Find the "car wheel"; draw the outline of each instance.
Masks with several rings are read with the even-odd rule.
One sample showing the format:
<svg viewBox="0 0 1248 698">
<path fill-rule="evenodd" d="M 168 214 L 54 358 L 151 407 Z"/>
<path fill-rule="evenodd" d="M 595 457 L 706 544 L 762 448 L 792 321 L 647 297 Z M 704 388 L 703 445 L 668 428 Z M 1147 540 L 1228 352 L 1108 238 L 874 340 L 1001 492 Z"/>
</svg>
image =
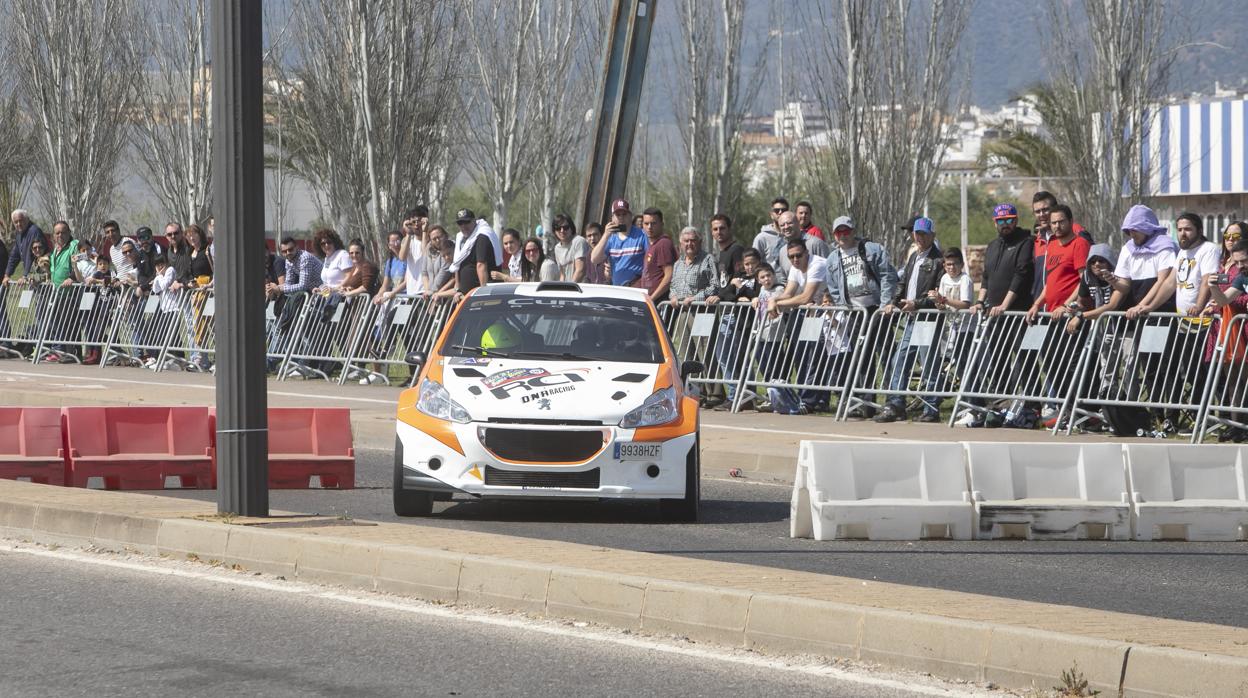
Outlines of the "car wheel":
<svg viewBox="0 0 1248 698">
<path fill-rule="evenodd" d="M 394 463 L 393 504 L 395 515 L 402 517 L 411 517 L 428 516 L 432 513 L 433 493 L 423 491 L 405 490 L 403 484 L 403 446 L 400 438 L 396 436 Z"/>
<path fill-rule="evenodd" d="M 687 457 L 686 470 L 685 497 L 679 499 L 660 499 L 660 515 L 663 520 L 671 522 L 683 522 L 692 523 L 698 521 L 700 502 L 700 439 L 695 442 Z"/>
</svg>

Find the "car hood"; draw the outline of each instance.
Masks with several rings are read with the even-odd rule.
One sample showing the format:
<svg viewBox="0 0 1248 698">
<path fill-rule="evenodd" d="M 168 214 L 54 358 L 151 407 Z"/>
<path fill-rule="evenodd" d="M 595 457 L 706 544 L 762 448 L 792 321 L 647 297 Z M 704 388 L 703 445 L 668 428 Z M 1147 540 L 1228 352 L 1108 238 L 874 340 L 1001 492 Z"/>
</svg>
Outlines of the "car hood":
<svg viewBox="0 0 1248 698">
<path fill-rule="evenodd" d="M 660 364 L 610 362 L 469 358 L 444 358 L 443 382 L 453 399 L 466 409 L 475 421 L 485 421 L 492 418 L 546 420 L 586 420 L 614 424 L 653 393 Z"/>
</svg>

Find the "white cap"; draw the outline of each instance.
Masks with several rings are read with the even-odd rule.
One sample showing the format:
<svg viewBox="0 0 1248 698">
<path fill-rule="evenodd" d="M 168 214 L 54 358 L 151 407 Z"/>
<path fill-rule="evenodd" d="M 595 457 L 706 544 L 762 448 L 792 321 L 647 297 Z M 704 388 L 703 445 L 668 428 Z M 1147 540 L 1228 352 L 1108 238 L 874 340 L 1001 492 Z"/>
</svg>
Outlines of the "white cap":
<svg viewBox="0 0 1248 698">
<path fill-rule="evenodd" d="M 853 219 L 848 216 L 840 216 L 834 220 L 832 227 L 833 232 L 842 227 L 846 227 L 852 230 L 855 229 L 855 224 Z"/>
</svg>

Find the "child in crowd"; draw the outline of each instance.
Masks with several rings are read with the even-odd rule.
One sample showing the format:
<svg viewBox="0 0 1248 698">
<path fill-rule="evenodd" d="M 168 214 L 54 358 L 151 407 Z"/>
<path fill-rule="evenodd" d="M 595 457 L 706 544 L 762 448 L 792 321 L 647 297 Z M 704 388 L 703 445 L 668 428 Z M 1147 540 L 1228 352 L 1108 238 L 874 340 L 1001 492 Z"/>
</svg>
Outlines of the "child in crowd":
<svg viewBox="0 0 1248 698">
<path fill-rule="evenodd" d="M 159 309 L 155 323 L 155 332 L 151 339 L 163 345 L 169 341 L 173 322 L 179 309 L 180 290 L 183 286 L 175 279 L 175 272 L 168 259 L 163 253 L 157 253 L 153 260 L 156 274 L 152 281 L 151 294 L 160 298 Z M 156 369 L 158 360 L 156 356 L 149 356 L 144 363 L 144 367 Z"/>
<path fill-rule="evenodd" d="M 95 270 L 95 262 L 91 245 L 86 239 L 82 239 L 77 242 L 77 253 L 72 257 L 74 278 L 78 283 L 84 283 L 87 279 L 91 277 Z"/>
<path fill-rule="evenodd" d="M 757 312 L 755 329 L 758 334 L 755 353 L 755 359 L 764 382 L 788 378 L 782 374 L 790 368 L 784 356 L 784 319 L 774 302 L 784 291 L 784 285 L 777 282 L 774 269 L 770 264 L 760 263 L 755 271 L 755 286 L 758 294 L 750 302 Z M 801 414 L 805 411 L 796 392 L 790 389 L 767 388 L 768 396 L 771 403 L 771 411 L 778 414 Z"/>
<path fill-rule="evenodd" d="M 965 271 L 965 260 L 959 247 L 951 247 L 943 253 L 943 266 L 945 271 L 940 280 L 937 288 L 927 293 L 938 310 L 962 311 L 969 309 L 973 303 L 974 295 L 973 281 Z M 945 369 L 941 372 L 947 376 L 946 383 L 951 386 L 961 381 L 972 343 L 974 326 L 972 318 L 964 315 L 947 322 L 942 344 L 942 361 Z M 971 424 L 976 418 L 974 412 L 968 410 L 957 423 L 965 426 Z"/>
</svg>

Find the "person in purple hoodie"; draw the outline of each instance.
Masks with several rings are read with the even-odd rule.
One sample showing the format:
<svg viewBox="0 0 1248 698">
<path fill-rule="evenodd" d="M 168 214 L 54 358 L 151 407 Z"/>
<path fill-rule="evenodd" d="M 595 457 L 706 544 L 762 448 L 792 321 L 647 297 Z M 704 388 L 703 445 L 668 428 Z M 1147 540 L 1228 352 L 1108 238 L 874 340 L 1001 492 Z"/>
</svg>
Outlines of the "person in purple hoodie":
<svg viewBox="0 0 1248 698">
<path fill-rule="evenodd" d="M 1152 312 L 1176 312 L 1173 294 L 1168 292 L 1168 283 L 1173 272 L 1178 245 L 1167 233 L 1167 229 L 1158 223 L 1156 215 L 1151 208 L 1137 204 L 1130 209 L 1122 224 L 1122 233 L 1129 238 L 1120 252 L 1114 273 L 1112 306 L 1125 307 L 1128 318 L 1136 318 Z"/>
</svg>

